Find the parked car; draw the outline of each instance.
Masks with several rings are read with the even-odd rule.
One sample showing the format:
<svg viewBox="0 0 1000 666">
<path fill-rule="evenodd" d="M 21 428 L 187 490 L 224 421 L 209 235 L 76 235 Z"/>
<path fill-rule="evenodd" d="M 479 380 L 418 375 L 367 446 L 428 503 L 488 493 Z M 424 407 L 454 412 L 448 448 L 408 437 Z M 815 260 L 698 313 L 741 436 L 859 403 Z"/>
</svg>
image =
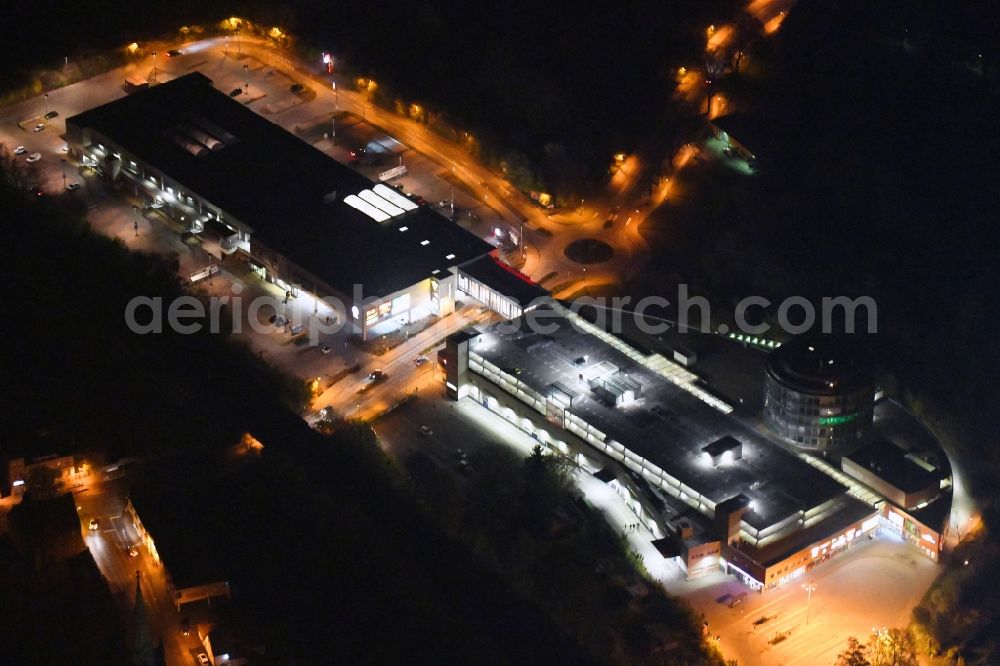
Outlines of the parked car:
<svg viewBox="0 0 1000 666">
<path fill-rule="evenodd" d="M 371 372 L 368 376 L 368 380 L 374 382 L 382 380 L 388 376 L 380 369 L 376 369 Z"/>
<path fill-rule="evenodd" d="M 22 155 L 26 153 L 27 149 L 23 145 L 19 145 L 14 151 L 15 155 Z"/>
<path fill-rule="evenodd" d="M 58 111 L 53 110 L 48 112 L 44 115 L 45 120 L 46 119 L 51 119 L 59 116 L 59 115 Z"/>
<path fill-rule="evenodd" d="M 99 528 L 99 520 L 96 518 L 92 518 L 89 522 L 89 530 L 92 531 L 97 531 Z"/>
<path fill-rule="evenodd" d="M 128 548 L 127 552 L 129 557 L 137 557 L 139 553 L 138 554 L 138 549 L 133 545 Z"/>
<path fill-rule="evenodd" d="M 33 131 L 37 133 L 38 132 L 40 132 L 45 129 L 46 125 L 45 123 L 39 123 L 34 127 Z"/>
<path fill-rule="evenodd" d="M 73 192 L 77 190 L 81 187 L 80 183 L 71 183 L 66 186 L 66 190 L 70 192 Z"/>
<path fill-rule="evenodd" d="M 238 87 L 238 88 L 233 89 L 229 94 L 230 97 L 236 97 L 242 94 L 243 93 L 243 89 Z"/>
<path fill-rule="evenodd" d="M 199 665 L 204 666 L 210 666 L 210 661 L 206 653 L 198 653 L 197 658 Z"/>
<path fill-rule="evenodd" d="M 41 153 L 35 152 L 28 156 L 25 160 L 29 163 L 33 163 L 38 161 L 42 158 Z"/>
<path fill-rule="evenodd" d="M 423 365 L 429 361 L 428 357 L 424 355 L 418 355 L 414 360 L 414 364 L 419 367 Z"/>
<path fill-rule="evenodd" d="M 290 87 L 291 92 L 296 93 L 302 92 L 304 89 L 304 85 L 300 83 L 293 83 Z"/>
<path fill-rule="evenodd" d="M 183 54 L 183 51 L 178 49 L 171 49 L 166 51 L 166 56 L 169 57 L 175 57 Z"/>
<path fill-rule="evenodd" d="M 331 348 L 327 345 L 323 345 L 320 347 L 320 351 L 325 355 L 330 353 L 331 352 Z"/>
<path fill-rule="evenodd" d="M 433 431 L 429 427 L 425 425 L 421 425 L 419 429 L 420 434 L 428 437 L 433 435 Z"/>
</svg>

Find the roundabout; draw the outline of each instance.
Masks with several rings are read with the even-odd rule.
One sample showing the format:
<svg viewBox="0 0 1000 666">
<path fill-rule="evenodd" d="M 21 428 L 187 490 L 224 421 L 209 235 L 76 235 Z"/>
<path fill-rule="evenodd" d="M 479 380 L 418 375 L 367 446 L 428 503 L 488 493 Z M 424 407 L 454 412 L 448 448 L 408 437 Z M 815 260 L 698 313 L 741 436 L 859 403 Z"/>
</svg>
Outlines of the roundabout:
<svg viewBox="0 0 1000 666">
<path fill-rule="evenodd" d="M 579 264 L 588 265 L 602 263 L 608 261 L 613 257 L 615 253 L 611 245 L 603 241 L 593 238 L 582 238 L 574 241 L 568 244 L 564 250 L 564 254 L 573 261 Z"/>
</svg>

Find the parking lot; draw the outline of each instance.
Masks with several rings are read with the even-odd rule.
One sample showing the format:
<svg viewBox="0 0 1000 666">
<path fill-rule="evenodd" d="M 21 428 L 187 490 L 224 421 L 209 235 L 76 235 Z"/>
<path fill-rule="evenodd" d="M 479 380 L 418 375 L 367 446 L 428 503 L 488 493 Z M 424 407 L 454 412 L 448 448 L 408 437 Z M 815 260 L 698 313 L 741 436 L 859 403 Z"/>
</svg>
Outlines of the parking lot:
<svg viewBox="0 0 1000 666">
<path fill-rule="evenodd" d="M 738 604 L 730 609 L 729 600 L 747 590 L 738 581 L 719 572 L 691 581 L 667 583 L 668 591 L 686 598 L 697 612 L 704 613 L 712 635 L 720 635 L 724 653 L 742 664 L 791 666 L 795 665 L 832 664 L 850 636 L 865 640 L 874 627 L 906 627 L 911 610 L 924 594 L 939 571 L 937 565 L 894 537 L 883 535 L 874 540 L 863 539 L 848 552 L 816 567 L 799 581 L 763 594 L 751 592 Z M 809 600 L 800 583 L 807 581 L 817 584 Z"/>
</svg>

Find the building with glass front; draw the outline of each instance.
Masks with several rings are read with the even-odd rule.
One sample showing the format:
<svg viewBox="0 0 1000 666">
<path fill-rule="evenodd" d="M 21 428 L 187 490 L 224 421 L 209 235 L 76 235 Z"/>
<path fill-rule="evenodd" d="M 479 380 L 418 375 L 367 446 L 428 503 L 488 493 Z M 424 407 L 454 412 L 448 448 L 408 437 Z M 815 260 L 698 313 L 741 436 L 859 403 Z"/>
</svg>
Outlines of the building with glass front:
<svg viewBox="0 0 1000 666">
<path fill-rule="evenodd" d="M 843 451 L 852 447 L 871 424 L 873 419 L 875 386 L 870 364 L 862 353 L 844 337 L 817 336 L 796 338 L 772 352 L 768 360 L 765 387 L 764 419 L 770 429 L 786 441 L 804 449 L 825 453 Z"/>
</svg>

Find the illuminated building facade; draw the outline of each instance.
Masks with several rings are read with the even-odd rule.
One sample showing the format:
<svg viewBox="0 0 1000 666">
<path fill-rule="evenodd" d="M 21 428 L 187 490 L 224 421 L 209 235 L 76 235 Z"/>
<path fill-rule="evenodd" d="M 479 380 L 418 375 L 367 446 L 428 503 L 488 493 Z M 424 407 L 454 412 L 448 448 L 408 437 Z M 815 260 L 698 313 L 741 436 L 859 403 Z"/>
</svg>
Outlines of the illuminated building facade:
<svg viewBox="0 0 1000 666">
<path fill-rule="evenodd" d="M 236 256 L 261 278 L 277 285 L 291 297 L 333 297 L 345 306 L 335 313 L 366 338 L 386 333 L 413 320 L 450 314 L 456 307 L 458 266 L 487 255 L 493 247 L 431 209 L 420 205 L 387 184 L 375 183 L 215 89 L 208 78 L 197 71 L 67 118 L 67 139 L 75 154 L 109 180 L 121 183 L 195 237 L 217 236 L 221 254 Z"/>
<path fill-rule="evenodd" d="M 540 315 L 549 329 L 542 335 L 523 322 L 494 326 L 482 332 L 463 332 L 449 339 L 446 354 L 448 396 L 475 401 L 528 434 L 553 453 L 569 457 L 587 469 L 603 471 L 610 466 L 622 467 L 637 484 L 654 488 L 658 500 L 642 504 L 641 493 L 631 492 L 626 499 L 665 557 L 674 560 L 688 575 L 699 575 L 716 566 L 739 578 L 751 589 L 762 590 L 784 585 L 884 526 L 884 499 L 842 476 L 828 474 L 731 417 L 729 406 L 708 394 L 698 393 L 697 377 L 662 356 L 640 352 L 623 341 L 598 331 L 558 304 L 548 304 L 524 316 Z M 612 383 L 622 390 L 608 391 Z"/>
<path fill-rule="evenodd" d="M 851 448 L 871 425 L 873 416 L 875 388 L 870 366 L 843 338 L 819 336 L 814 338 L 796 338 L 772 352 L 768 359 L 765 383 L 764 420 L 771 430 L 786 441 L 806 450 L 821 452 L 837 452 Z"/>
</svg>

